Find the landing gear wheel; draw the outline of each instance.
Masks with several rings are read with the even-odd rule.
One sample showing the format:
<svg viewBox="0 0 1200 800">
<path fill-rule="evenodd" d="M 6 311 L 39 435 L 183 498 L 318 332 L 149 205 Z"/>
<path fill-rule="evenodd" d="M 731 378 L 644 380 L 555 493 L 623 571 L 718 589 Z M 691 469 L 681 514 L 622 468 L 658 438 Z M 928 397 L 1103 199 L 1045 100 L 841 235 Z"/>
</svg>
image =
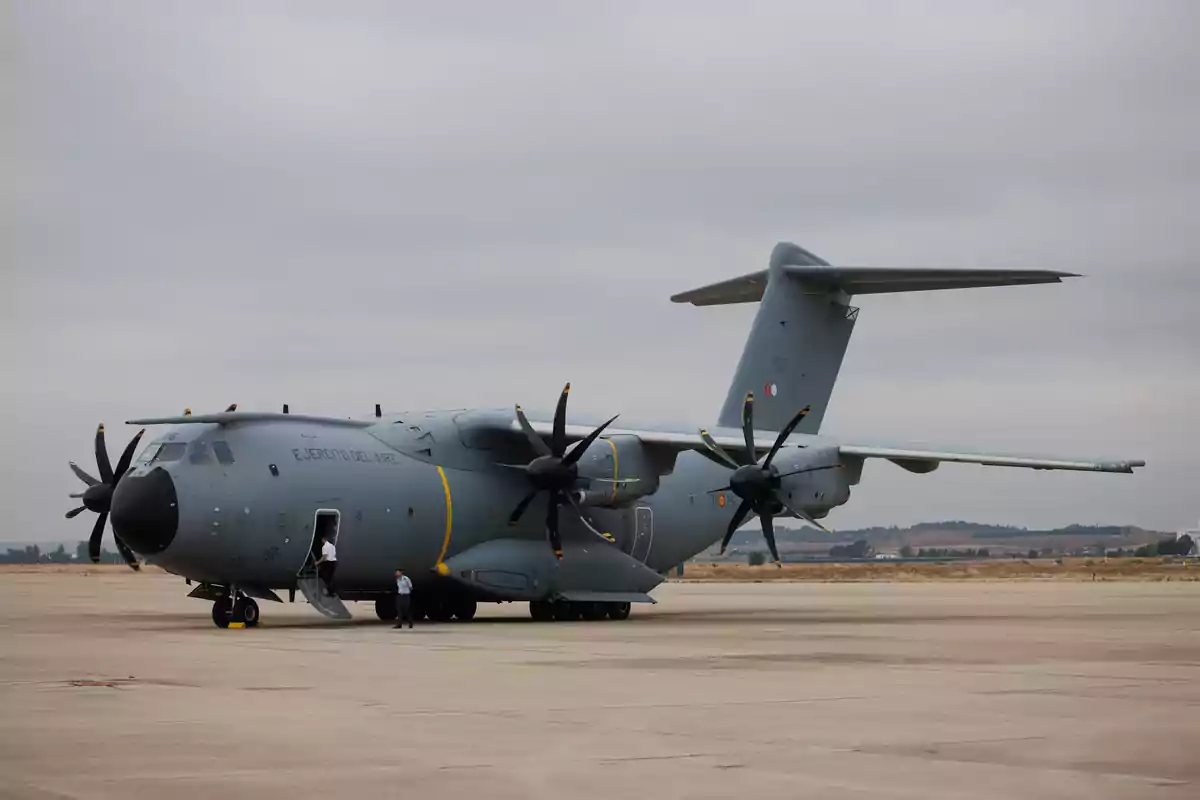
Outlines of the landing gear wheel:
<svg viewBox="0 0 1200 800">
<path fill-rule="evenodd" d="M 426 607 L 426 613 L 431 621 L 440 622 L 449 622 L 453 617 L 453 611 L 451 605 L 443 599 L 438 600 Z"/>
<path fill-rule="evenodd" d="M 233 609 L 232 605 L 227 598 L 220 598 L 214 601 L 212 609 L 212 618 L 215 625 L 219 628 L 225 629 L 228 628 L 233 614 Z"/>
<path fill-rule="evenodd" d="M 553 612 L 555 621 L 577 621 L 580 617 L 580 611 L 579 604 L 567 601 L 559 601 L 553 602 Z"/>
<path fill-rule="evenodd" d="M 596 602 L 583 602 L 578 604 L 580 608 L 581 615 L 584 620 L 591 621 L 596 621 L 606 618 L 606 610 L 603 604 Z"/>
<path fill-rule="evenodd" d="M 380 620 L 385 621 L 394 621 L 398 616 L 394 598 L 390 597 L 383 597 L 375 599 L 375 612 Z"/>
<path fill-rule="evenodd" d="M 630 616 L 631 610 L 631 604 L 628 602 L 607 603 L 607 613 L 610 619 L 615 620 L 625 620 Z"/>
<path fill-rule="evenodd" d="M 553 607 L 551 603 L 544 601 L 531 601 L 529 605 L 530 616 L 534 621 L 543 622 L 553 621 L 554 617 Z"/>
<path fill-rule="evenodd" d="M 234 612 L 234 619 L 242 621 L 247 628 L 253 628 L 258 626 L 260 619 L 259 607 L 254 599 L 247 597 L 243 597 L 236 600 Z"/>
<path fill-rule="evenodd" d="M 464 598 L 456 601 L 453 605 L 453 614 L 456 619 L 462 621 L 470 621 L 475 615 L 477 611 L 477 601 L 472 598 Z"/>
</svg>

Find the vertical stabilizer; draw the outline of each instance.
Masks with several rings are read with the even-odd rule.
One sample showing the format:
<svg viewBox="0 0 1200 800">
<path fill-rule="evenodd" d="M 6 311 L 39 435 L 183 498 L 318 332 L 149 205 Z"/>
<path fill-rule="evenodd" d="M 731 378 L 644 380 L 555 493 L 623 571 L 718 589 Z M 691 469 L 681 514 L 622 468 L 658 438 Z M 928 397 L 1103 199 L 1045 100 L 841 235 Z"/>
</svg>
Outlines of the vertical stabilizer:
<svg viewBox="0 0 1200 800">
<path fill-rule="evenodd" d="M 794 244 L 784 242 L 774 247 L 768 269 L 675 295 L 670 299 L 700 306 L 750 302 L 761 302 L 717 424 L 739 429 L 742 403 L 747 392 L 755 393 L 754 427 L 764 430 L 780 430 L 800 408 L 811 405 L 811 411 L 795 430 L 800 433 L 817 434 L 829 402 L 859 311 L 849 303 L 851 295 L 1056 283 L 1075 274 L 1042 270 L 972 269 L 913 267 L 835 267 Z"/>
<path fill-rule="evenodd" d="M 835 286 L 813 285 L 789 278 L 785 266 L 828 267 L 827 263 L 792 243 L 780 243 L 773 249 L 768 269 L 671 298 L 676 301 L 705 305 L 761 301 L 718 419 L 718 425 L 741 428 L 741 407 L 747 392 L 755 393 L 755 428 L 779 431 L 803 406 L 813 408 L 795 431 L 799 433 L 818 433 L 853 330 L 857 310 L 848 305 L 848 296 Z"/>
</svg>

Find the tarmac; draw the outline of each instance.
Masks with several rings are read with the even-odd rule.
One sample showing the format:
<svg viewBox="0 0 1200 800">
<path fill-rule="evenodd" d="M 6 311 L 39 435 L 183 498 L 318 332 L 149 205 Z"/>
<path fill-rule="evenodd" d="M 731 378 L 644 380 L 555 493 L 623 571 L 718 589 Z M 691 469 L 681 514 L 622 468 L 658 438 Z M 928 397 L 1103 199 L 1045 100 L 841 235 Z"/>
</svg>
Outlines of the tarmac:
<svg viewBox="0 0 1200 800">
<path fill-rule="evenodd" d="M 304 604 L 263 604 L 261 628 L 219 631 L 210 620 L 210 603 L 186 598 L 184 581 L 163 573 L 0 573 L 0 797 L 9 798 L 488 798 L 1090 798 L 1194 798 L 1200 796 L 1200 583 L 1061 582 L 665 584 L 626 621 L 534 623 L 523 604 L 482 606 L 478 620 L 397 630 L 377 621 L 369 604 L 352 604 L 353 622 L 329 622 Z"/>
</svg>

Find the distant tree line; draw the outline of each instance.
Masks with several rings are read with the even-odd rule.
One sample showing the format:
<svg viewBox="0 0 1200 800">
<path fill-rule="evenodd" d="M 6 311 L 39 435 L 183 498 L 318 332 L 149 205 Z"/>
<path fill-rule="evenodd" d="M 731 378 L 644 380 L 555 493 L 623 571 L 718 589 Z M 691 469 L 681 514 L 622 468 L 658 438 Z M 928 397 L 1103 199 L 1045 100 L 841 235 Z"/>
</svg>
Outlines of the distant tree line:
<svg viewBox="0 0 1200 800">
<path fill-rule="evenodd" d="M 61 543 L 55 550 L 44 551 L 37 545 L 30 545 L 23 548 L 9 548 L 0 555 L 0 564 L 51 564 L 90 563 L 87 541 L 77 543 L 74 553 L 69 553 Z M 100 564 L 124 564 L 121 554 L 102 549 L 100 556 Z"/>
<path fill-rule="evenodd" d="M 899 554 L 902 558 L 934 558 L 938 559 L 959 558 L 991 558 L 990 548 L 920 548 L 914 551 L 911 546 L 905 545 L 900 549 Z"/>
</svg>

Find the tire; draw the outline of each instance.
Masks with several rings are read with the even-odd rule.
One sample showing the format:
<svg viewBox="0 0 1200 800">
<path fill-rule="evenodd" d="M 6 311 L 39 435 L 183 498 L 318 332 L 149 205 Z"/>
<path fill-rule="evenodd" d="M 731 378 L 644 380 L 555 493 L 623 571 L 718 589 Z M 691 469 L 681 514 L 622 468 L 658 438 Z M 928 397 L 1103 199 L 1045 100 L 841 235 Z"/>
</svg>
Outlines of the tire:
<svg viewBox="0 0 1200 800">
<path fill-rule="evenodd" d="M 426 612 L 430 621 L 441 622 L 447 622 L 451 621 L 454 615 L 451 605 L 440 598 L 438 601 L 426 607 Z"/>
<path fill-rule="evenodd" d="M 534 621 L 543 622 L 554 621 L 554 616 L 553 607 L 549 602 L 543 601 L 531 601 L 529 604 L 530 616 Z"/>
<path fill-rule="evenodd" d="M 478 605 L 476 600 L 472 598 L 462 598 L 453 603 L 453 614 L 456 619 L 462 621 L 470 621 L 476 614 Z"/>
<path fill-rule="evenodd" d="M 214 623 L 218 628 L 227 629 L 231 621 L 233 609 L 226 598 L 221 598 L 213 602 L 212 613 L 212 618 Z"/>
<path fill-rule="evenodd" d="M 553 612 L 555 621 L 577 621 L 580 617 L 580 611 L 579 604 L 562 600 L 553 602 Z"/>
<path fill-rule="evenodd" d="M 610 619 L 615 620 L 625 620 L 631 615 L 631 604 L 627 602 L 619 602 L 617 603 L 607 603 L 607 613 Z"/>
<path fill-rule="evenodd" d="M 605 606 L 601 603 L 597 602 L 584 602 L 579 604 L 582 618 L 588 621 L 595 621 L 605 619 L 607 615 Z"/>
<path fill-rule="evenodd" d="M 381 621 L 393 621 L 398 617 L 395 599 L 394 597 L 388 596 L 375 599 L 375 612 Z"/>
<path fill-rule="evenodd" d="M 260 621 L 260 611 L 258 605 L 254 599 L 247 597 L 243 597 L 238 600 L 235 606 L 235 618 L 243 622 L 247 628 L 253 628 L 258 626 Z"/>
</svg>

